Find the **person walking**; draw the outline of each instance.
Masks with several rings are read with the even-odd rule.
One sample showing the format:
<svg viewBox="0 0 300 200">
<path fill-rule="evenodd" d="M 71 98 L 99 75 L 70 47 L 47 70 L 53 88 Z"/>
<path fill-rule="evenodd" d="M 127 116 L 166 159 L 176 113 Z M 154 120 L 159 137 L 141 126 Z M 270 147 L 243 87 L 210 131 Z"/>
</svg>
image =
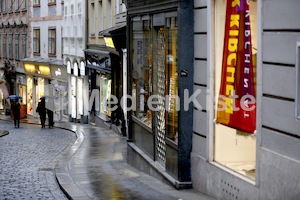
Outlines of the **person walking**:
<svg viewBox="0 0 300 200">
<path fill-rule="evenodd" d="M 16 127 L 19 128 L 20 124 L 20 109 L 21 107 L 19 102 L 17 101 L 19 100 L 14 100 L 12 103 L 11 108 L 13 113 L 14 123 L 15 129 Z"/>
<path fill-rule="evenodd" d="M 46 114 L 45 98 L 43 97 L 41 97 L 37 107 L 36 112 L 40 113 L 39 114 L 42 127 L 43 128 L 45 128 Z"/>
</svg>

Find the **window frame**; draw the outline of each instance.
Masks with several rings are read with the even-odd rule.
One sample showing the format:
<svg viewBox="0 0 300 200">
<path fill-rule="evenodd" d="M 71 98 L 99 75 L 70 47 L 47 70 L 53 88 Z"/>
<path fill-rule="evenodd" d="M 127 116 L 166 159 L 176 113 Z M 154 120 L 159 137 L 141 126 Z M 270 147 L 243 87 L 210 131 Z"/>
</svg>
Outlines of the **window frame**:
<svg viewBox="0 0 300 200">
<path fill-rule="evenodd" d="M 2 47 L 3 49 L 2 48 L 3 54 L 3 58 L 7 58 L 7 35 L 6 31 L 4 31 L 3 36 L 3 40 Z"/>
<path fill-rule="evenodd" d="M 33 7 L 40 7 L 40 0 L 33 0 Z"/>
<path fill-rule="evenodd" d="M 14 3 L 15 1 L 15 12 L 19 12 L 20 11 L 20 7 L 19 0 L 15 0 Z"/>
<path fill-rule="evenodd" d="M 27 54 L 27 29 L 24 27 L 22 34 L 22 57 L 23 59 L 26 58 Z"/>
<path fill-rule="evenodd" d="M 39 27 L 35 27 L 37 28 L 33 28 L 33 54 L 36 55 L 40 55 L 40 39 L 41 37 L 40 32 L 41 34 L 40 29 Z"/>
<path fill-rule="evenodd" d="M 8 51 L 9 49 L 8 54 L 9 52 L 8 58 L 12 60 L 14 59 L 14 48 L 13 41 L 14 35 L 12 31 L 13 30 L 10 30 L 8 40 L 8 44 L 9 48 Z"/>
<path fill-rule="evenodd" d="M 1 11 L 2 13 L 6 13 L 6 0 L 2 0 L 1 3 Z"/>
<path fill-rule="evenodd" d="M 56 0 L 48 0 L 48 6 L 51 6 L 56 5 Z"/>
<path fill-rule="evenodd" d="M 56 27 L 52 27 L 48 29 L 48 56 L 52 56 L 50 57 L 56 56 L 56 52 L 57 54 L 56 49 Z M 50 34 L 53 33 L 52 30 L 53 32 L 54 30 L 54 35 Z"/>
<path fill-rule="evenodd" d="M 15 58 L 16 60 L 20 60 L 20 35 L 19 30 L 18 28 L 15 34 Z"/>
</svg>

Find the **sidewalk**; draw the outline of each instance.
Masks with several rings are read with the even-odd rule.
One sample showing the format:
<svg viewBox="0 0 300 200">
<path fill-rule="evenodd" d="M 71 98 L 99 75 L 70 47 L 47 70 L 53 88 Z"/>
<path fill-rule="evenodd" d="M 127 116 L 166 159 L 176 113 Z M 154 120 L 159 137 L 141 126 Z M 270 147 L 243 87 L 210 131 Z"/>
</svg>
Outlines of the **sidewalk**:
<svg viewBox="0 0 300 200">
<path fill-rule="evenodd" d="M 143 199 L 155 199 L 159 200 L 172 199 L 193 200 L 210 199 L 210 198 L 192 189 L 179 190 L 148 175 L 127 164 L 126 160 L 127 152 L 127 145 L 126 138 L 116 134 L 113 130 L 85 124 L 60 122 L 55 122 L 55 127 L 69 130 L 75 133 L 77 138 L 75 142 L 69 149 L 67 153 L 61 156 L 59 161 L 55 167 L 55 171 L 58 182 L 61 188 L 70 199 L 78 200 L 93 199 L 134 199 L 138 200 Z M 20 123 L 29 123 L 38 124 L 40 120 L 32 118 L 33 119 L 22 119 Z M 5 120 L 11 120 L 6 116 L 0 115 L 0 119 Z"/>
</svg>

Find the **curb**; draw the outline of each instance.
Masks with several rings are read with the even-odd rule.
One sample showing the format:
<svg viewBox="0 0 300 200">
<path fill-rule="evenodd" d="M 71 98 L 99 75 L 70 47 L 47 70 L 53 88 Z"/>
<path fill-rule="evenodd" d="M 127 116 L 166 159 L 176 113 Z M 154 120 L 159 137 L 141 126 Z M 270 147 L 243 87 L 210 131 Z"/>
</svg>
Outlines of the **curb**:
<svg viewBox="0 0 300 200">
<path fill-rule="evenodd" d="M 71 145 L 66 153 L 62 154 L 57 163 L 56 163 L 54 168 L 56 179 L 60 188 L 64 193 L 67 197 L 68 199 L 73 200 L 79 200 L 90 199 L 87 194 L 78 187 L 72 178 L 69 173 L 68 164 L 69 161 L 77 151 L 80 147 L 82 143 L 84 140 L 84 136 L 82 132 L 78 130 L 75 131 L 65 127 L 55 127 L 74 132 L 77 138 L 75 142 Z"/>
</svg>

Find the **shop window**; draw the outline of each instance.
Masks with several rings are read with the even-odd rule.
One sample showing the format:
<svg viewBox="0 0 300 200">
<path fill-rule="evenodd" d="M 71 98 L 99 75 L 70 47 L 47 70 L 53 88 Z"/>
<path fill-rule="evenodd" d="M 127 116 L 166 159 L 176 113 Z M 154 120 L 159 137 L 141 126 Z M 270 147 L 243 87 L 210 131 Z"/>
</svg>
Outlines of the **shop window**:
<svg viewBox="0 0 300 200">
<path fill-rule="evenodd" d="M 27 113 L 31 115 L 33 115 L 33 78 L 28 76 L 27 79 Z"/>
<path fill-rule="evenodd" d="M 37 84 L 35 85 L 36 99 L 36 103 L 35 101 L 36 105 L 35 105 L 37 108 L 38 101 L 41 97 L 45 95 L 45 79 L 43 78 L 37 78 L 37 82 L 36 82 Z"/>
<path fill-rule="evenodd" d="M 147 103 L 148 99 L 151 94 L 152 84 L 152 72 L 153 68 L 152 63 L 152 43 L 151 24 L 150 17 L 144 17 L 144 20 L 140 19 L 137 20 L 133 19 L 133 33 L 132 44 L 133 48 L 132 57 L 132 66 L 133 64 L 132 73 L 132 84 L 133 94 L 136 98 L 136 102 L 134 102 L 136 109 L 132 112 L 139 120 L 148 126 L 152 128 L 152 112 Z"/>
<path fill-rule="evenodd" d="M 96 76 L 96 89 L 98 89 L 99 93 L 99 103 L 100 107 L 99 111 L 96 112 L 96 115 L 100 118 L 106 121 L 110 120 L 111 116 L 111 111 L 109 110 L 109 106 L 111 98 L 111 85 L 112 83 L 111 74 L 98 71 L 97 75 Z"/>
<path fill-rule="evenodd" d="M 164 13 L 131 18 L 132 28 L 131 49 L 132 83 L 132 95 L 135 100 L 134 104 L 136 109 L 132 113 L 135 120 L 149 127 L 149 131 L 154 125 L 154 129 L 157 143 L 156 147 L 157 159 L 162 165 L 165 161 L 166 149 L 166 138 L 177 144 L 178 126 L 178 110 L 179 110 L 177 58 L 177 19 L 176 12 L 172 13 Z"/>
<path fill-rule="evenodd" d="M 256 138 L 255 133 L 248 133 L 236 127 L 232 128 L 227 125 L 223 125 L 217 121 L 214 128 L 215 135 L 214 136 L 214 161 L 253 180 L 255 180 L 256 154 Z M 220 97 L 220 88 L 225 86 L 221 85 L 222 75 L 222 63 L 227 63 L 223 61 L 224 36 L 225 30 L 226 11 L 226 1 L 215 1 L 215 53 L 214 51 L 215 56 L 214 60 L 215 66 L 214 70 L 215 74 L 215 102 L 217 103 Z M 252 59 L 253 68 L 250 68 L 249 71 L 253 70 L 253 76 L 255 81 L 256 56 L 257 40 L 257 1 L 250 1 L 250 15 L 251 41 L 248 37 L 252 44 L 249 48 L 252 53 L 252 58 L 247 59 L 248 61 Z M 249 28 L 249 23 L 244 21 L 242 22 L 245 24 L 240 24 L 239 28 L 244 26 Z M 233 73 L 227 71 L 226 76 L 229 74 L 234 77 Z M 237 31 L 230 32 L 237 37 Z M 240 31 L 240 34 L 246 35 L 244 31 Z M 235 73 L 238 73 L 238 68 L 235 68 Z M 218 116 L 216 111 L 215 119 Z M 228 76 L 226 80 L 231 80 Z M 217 106 L 216 104 L 216 109 L 221 109 Z M 256 84 L 254 80 L 254 89 Z M 226 109 L 228 109 L 228 105 L 226 104 Z M 237 93 L 229 93 L 233 95 Z M 230 117 L 229 121 L 233 120 Z M 242 83 L 238 85 L 245 85 Z M 242 44 L 236 46 L 243 45 Z"/>
<path fill-rule="evenodd" d="M 38 54 L 39 56 L 40 52 L 40 29 L 35 28 L 34 30 L 33 28 L 33 52 L 34 54 Z"/>
<path fill-rule="evenodd" d="M 48 32 L 48 54 L 51 56 L 55 56 L 56 54 L 56 29 L 49 29 Z"/>
</svg>

